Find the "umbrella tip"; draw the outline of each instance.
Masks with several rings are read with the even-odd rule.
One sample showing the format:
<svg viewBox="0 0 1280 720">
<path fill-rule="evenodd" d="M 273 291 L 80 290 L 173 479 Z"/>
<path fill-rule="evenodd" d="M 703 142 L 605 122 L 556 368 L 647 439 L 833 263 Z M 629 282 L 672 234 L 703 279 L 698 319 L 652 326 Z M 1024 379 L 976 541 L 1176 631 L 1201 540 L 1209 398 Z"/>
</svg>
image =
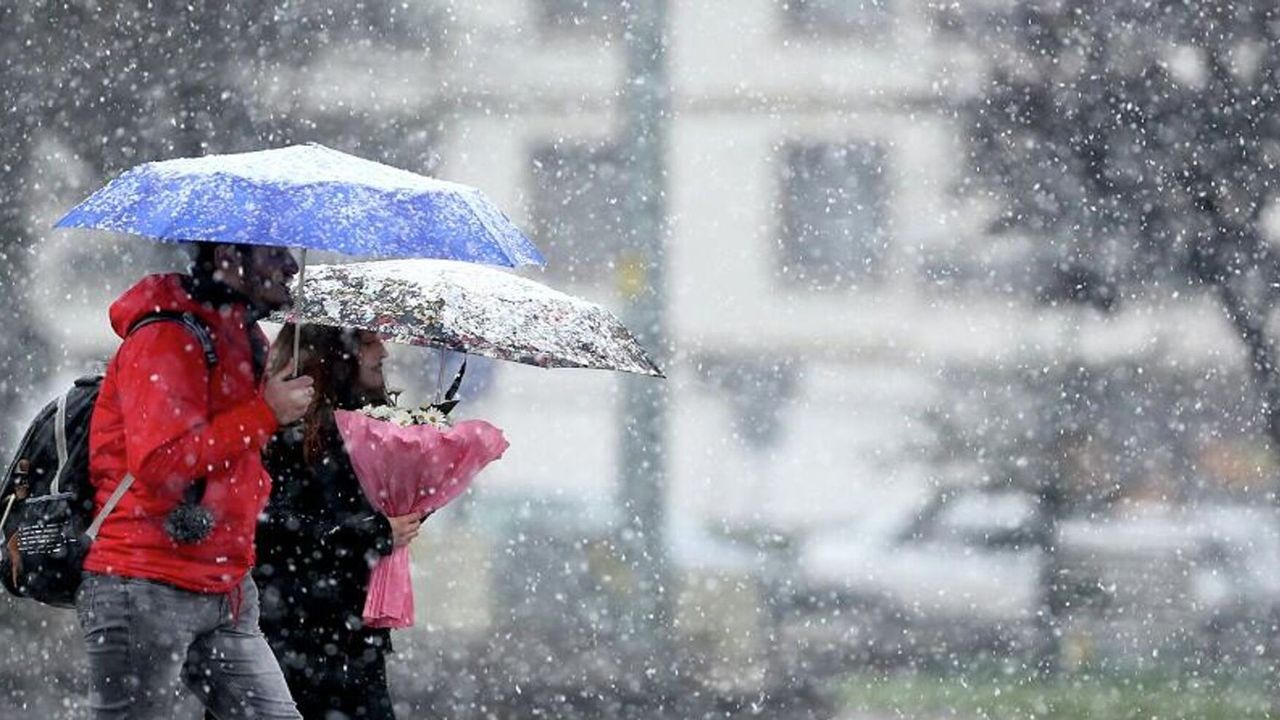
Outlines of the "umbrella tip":
<svg viewBox="0 0 1280 720">
<path fill-rule="evenodd" d="M 73 208 L 69 211 L 53 224 L 52 228 L 68 228 L 77 227 L 79 226 L 73 223 L 73 218 L 76 214 L 76 208 Z"/>
</svg>

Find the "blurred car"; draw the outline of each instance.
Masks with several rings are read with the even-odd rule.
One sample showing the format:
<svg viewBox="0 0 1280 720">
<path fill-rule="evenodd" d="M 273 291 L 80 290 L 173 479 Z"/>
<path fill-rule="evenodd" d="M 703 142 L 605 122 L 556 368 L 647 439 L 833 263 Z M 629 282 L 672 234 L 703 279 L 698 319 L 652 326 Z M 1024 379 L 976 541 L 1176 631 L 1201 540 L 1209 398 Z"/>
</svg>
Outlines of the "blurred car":
<svg viewBox="0 0 1280 720">
<path fill-rule="evenodd" d="M 797 582 L 809 599 L 810 615 L 826 618 L 810 624 L 831 626 L 827 629 L 842 640 L 825 648 L 831 653 L 852 652 L 860 659 L 882 665 L 945 658 L 956 653 L 969 655 L 985 650 L 999 651 L 1025 640 L 1037 606 L 1037 578 L 1041 562 L 1039 549 L 1023 537 L 1034 520 L 1034 505 L 1026 493 L 943 492 L 895 507 L 880 507 L 860 524 L 812 533 L 804 539 L 797 557 Z"/>
<path fill-rule="evenodd" d="M 863 659 L 878 663 L 949 662 L 983 653 L 1007 657 L 1034 644 L 1036 618 L 1042 607 L 1045 565 L 1035 495 L 1020 490 L 964 488 L 941 491 L 899 508 L 878 509 L 874 521 L 808 535 L 797 555 L 797 579 L 809 601 L 810 623 L 822 616 Z M 1175 510 L 1157 506 L 1108 517 L 1072 518 L 1059 523 L 1056 535 L 1060 621 L 1087 619 L 1097 628 L 1111 623 L 1126 631 L 1090 641 L 1101 653 L 1118 654 L 1147 652 L 1179 632 L 1184 645 L 1208 642 L 1205 638 L 1230 626 L 1269 617 L 1280 604 L 1280 535 L 1270 509 L 1215 505 Z"/>
</svg>

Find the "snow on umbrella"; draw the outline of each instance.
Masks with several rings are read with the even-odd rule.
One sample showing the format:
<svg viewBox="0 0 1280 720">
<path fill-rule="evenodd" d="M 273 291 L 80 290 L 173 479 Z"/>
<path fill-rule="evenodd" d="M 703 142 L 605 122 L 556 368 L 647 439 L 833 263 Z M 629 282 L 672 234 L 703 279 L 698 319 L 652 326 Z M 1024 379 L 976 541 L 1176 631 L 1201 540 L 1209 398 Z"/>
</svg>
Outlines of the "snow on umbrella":
<svg viewBox="0 0 1280 720">
<path fill-rule="evenodd" d="M 325 250 L 366 257 L 434 257 L 507 266 L 545 263 L 536 246 L 489 200 L 476 188 L 430 178 L 310 143 L 271 150 L 149 162 L 125 172 L 71 210 L 56 227 L 94 228 L 136 234 L 167 242 L 199 241 L 256 244 Z"/>
<path fill-rule="evenodd" d="M 439 260 L 415 259 L 314 266 L 305 298 L 293 311 L 277 314 L 276 319 L 375 331 L 393 343 L 439 347 L 504 360 L 545 367 L 572 367 L 616 370 L 661 377 L 660 370 L 628 330 L 605 308 L 510 273 L 477 265 Z"/>
</svg>

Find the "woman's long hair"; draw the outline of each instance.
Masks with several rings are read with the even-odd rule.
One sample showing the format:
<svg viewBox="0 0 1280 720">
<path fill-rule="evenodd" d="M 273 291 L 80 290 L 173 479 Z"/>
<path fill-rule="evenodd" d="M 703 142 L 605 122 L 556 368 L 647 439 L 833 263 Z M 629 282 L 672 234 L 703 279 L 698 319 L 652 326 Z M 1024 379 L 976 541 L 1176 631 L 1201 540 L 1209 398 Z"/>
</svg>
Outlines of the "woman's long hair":
<svg viewBox="0 0 1280 720">
<path fill-rule="evenodd" d="M 358 330 L 308 324 L 302 328 L 298 374 L 310 376 L 314 380 L 315 400 L 303 419 L 304 433 L 303 453 L 305 462 L 310 464 L 320 459 L 326 450 L 341 442 L 334 419 L 334 409 L 353 410 L 368 404 L 387 404 L 388 400 L 385 388 L 362 388 L 359 384 L 359 358 L 360 338 Z M 271 374 L 276 374 L 292 361 L 296 325 L 290 323 L 283 326 L 271 349 Z"/>
</svg>

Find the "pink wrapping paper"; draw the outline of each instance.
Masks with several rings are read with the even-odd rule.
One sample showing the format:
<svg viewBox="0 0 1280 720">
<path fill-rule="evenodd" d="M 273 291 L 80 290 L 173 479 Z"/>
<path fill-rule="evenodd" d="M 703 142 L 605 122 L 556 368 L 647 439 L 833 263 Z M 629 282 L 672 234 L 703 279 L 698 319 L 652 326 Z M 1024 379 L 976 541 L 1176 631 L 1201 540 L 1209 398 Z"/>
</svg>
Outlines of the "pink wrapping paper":
<svg viewBox="0 0 1280 720">
<path fill-rule="evenodd" d="M 451 428 L 441 429 L 428 425 L 402 427 L 391 422 L 374 419 L 358 412 L 335 410 L 335 419 L 361 487 L 373 506 L 388 517 L 415 513 L 424 514 L 444 506 L 463 492 L 481 469 L 501 456 L 509 445 L 500 430 L 487 422 L 476 420 L 461 421 Z M 378 628 L 406 628 L 414 624 L 414 603 L 407 546 L 401 547 L 379 560 L 372 569 L 363 615 L 366 626 Z"/>
</svg>

